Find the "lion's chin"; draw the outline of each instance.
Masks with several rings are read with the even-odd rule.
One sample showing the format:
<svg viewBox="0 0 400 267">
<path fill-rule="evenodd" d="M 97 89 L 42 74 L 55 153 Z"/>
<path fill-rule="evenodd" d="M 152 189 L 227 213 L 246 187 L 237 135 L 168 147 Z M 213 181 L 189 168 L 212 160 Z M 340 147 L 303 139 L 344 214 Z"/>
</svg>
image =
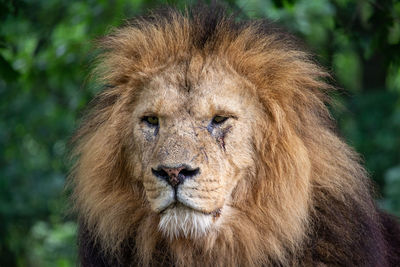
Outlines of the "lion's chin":
<svg viewBox="0 0 400 267">
<path fill-rule="evenodd" d="M 216 218 L 216 216 L 212 213 L 207 214 L 190 208 L 183 205 L 172 205 L 172 206 L 163 211 L 160 215 L 161 216 L 158 227 L 162 234 L 166 237 L 170 239 L 185 238 L 192 239 L 196 239 L 201 237 L 207 234 L 211 229 Z"/>
</svg>

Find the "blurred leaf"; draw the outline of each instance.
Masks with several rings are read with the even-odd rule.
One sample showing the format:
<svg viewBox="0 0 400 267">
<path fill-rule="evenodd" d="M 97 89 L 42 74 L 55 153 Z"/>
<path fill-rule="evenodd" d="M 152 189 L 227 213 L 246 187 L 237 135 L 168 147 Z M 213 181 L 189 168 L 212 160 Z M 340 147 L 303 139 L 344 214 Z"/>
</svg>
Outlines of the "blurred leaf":
<svg viewBox="0 0 400 267">
<path fill-rule="evenodd" d="M 395 45 L 400 43 L 400 21 L 394 21 L 392 26 L 390 27 L 388 37 L 388 43 L 392 45 Z"/>
<path fill-rule="evenodd" d="M 0 53 L 0 77 L 6 81 L 7 82 L 12 82 L 16 80 L 18 76 L 18 72 L 15 71 L 9 62 L 6 61 Z"/>
<path fill-rule="evenodd" d="M 333 55 L 333 65 L 334 71 L 338 79 L 345 88 L 352 91 L 359 91 L 362 85 L 361 82 L 361 66 L 359 58 L 357 54 L 354 51 L 348 50 L 346 51 L 339 51 Z"/>
</svg>

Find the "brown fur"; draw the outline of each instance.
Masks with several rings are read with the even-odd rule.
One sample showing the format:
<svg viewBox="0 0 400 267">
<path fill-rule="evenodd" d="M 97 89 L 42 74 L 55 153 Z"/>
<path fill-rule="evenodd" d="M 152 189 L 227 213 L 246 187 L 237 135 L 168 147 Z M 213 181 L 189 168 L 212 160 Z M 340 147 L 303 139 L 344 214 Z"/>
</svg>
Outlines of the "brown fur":
<svg viewBox="0 0 400 267">
<path fill-rule="evenodd" d="M 234 22 L 234 18 L 225 17 L 218 8 L 214 13 L 207 9 L 193 11 L 193 15 L 170 10 L 135 19 L 129 24 L 103 39 L 100 44 L 103 50 L 95 72 L 96 78 L 108 88 L 98 95 L 89 114 L 76 135 L 75 155 L 79 157 L 72 176 L 75 203 L 81 224 L 81 258 L 83 265 L 150 265 L 171 264 L 180 266 L 245 266 L 278 265 L 282 266 L 305 265 L 388 265 L 398 260 L 385 237 L 385 228 L 371 198 L 367 175 L 360 165 L 358 155 L 334 134 L 333 125 L 325 103 L 328 99 L 326 93 L 333 88 L 323 80 L 330 76 L 316 64 L 307 53 L 301 50 L 293 39 L 264 21 Z M 238 167 L 236 171 L 228 168 L 227 172 L 234 173 L 234 188 L 228 189 L 229 200 L 221 200 L 223 207 L 218 229 L 196 238 L 182 236 L 172 239 L 166 238 L 158 229 L 159 215 L 149 207 L 148 193 L 143 184 L 144 171 L 140 161 L 141 149 L 132 133 L 132 113 L 143 100 L 143 88 L 157 88 L 167 84 L 190 91 L 210 85 L 220 86 L 226 80 L 232 87 L 232 94 L 241 95 L 244 102 L 249 103 L 251 114 L 239 113 L 246 117 L 252 131 L 249 137 L 239 136 L 234 127 L 216 140 L 229 166 L 242 166 L 248 152 L 236 153 L 230 149 L 236 145 L 232 135 L 243 139 L 251 158 L 246 168 Z M 211 150 L 205 141 L 207 155 L 202 156 L 202 162 L 213 161 Z M 213 210 L 208 205 L 201 206 L 206 213 Z M 211 196 L 210 187 L 202 184 Z"/>
</svg>

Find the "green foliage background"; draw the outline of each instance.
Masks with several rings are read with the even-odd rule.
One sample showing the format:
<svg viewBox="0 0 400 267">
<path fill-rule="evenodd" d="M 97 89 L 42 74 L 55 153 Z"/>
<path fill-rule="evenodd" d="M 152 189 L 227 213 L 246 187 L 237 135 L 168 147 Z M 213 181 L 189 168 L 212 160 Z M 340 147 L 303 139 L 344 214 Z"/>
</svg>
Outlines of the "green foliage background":
<svg viewBox="0 0 400 267">
<path fill-rule="evenodd" d="M 109 32 L 128 18 L 164 3 L 156 0 L 90 0 L 82 1 L 60 0 L 0 0 L 0 266 L 76 266 L 76 225 L 73 218 L 67 215 L 68 206 L 67 195 L 63 188 L 68 171 L 67 143 L 85 106 L 95 93 L 94 87 L 85 85 L 90 64 L 93 59 L 93 40 Z M 304 40 L 316 56 L 318 61 L 335 75 L 337 86 L 347 89 L 334 95 L 333 113 L 338 122 L 339 132 L 364 158 L 366 167 L 379 187 L 378 203 L 389 212 L 400 215 L 400 1 L 393 0 L 229 0 L 227 6 L 244 17 L 258 18 L 265 17 L 276 21 Z M 183 8 L 188 1 L 168 1 Z"/>
</svg>

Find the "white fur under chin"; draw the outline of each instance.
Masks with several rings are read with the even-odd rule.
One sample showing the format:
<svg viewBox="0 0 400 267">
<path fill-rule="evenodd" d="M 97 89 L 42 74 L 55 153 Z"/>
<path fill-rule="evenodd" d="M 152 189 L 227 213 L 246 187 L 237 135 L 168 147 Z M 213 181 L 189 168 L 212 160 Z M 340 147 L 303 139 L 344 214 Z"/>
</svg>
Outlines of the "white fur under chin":
<svg viewBox="0 0 400 267">
<path fill-rule="evenodd" d="M 172 239 L 180 237 L 195 239 L 205 235 L 210 229 L 213 222 L 212 215 L 207 215 L 189 208 L 178 206 L 166 210 L 161 217 L 158 227 L 165 237 Z"/>
</svg>

